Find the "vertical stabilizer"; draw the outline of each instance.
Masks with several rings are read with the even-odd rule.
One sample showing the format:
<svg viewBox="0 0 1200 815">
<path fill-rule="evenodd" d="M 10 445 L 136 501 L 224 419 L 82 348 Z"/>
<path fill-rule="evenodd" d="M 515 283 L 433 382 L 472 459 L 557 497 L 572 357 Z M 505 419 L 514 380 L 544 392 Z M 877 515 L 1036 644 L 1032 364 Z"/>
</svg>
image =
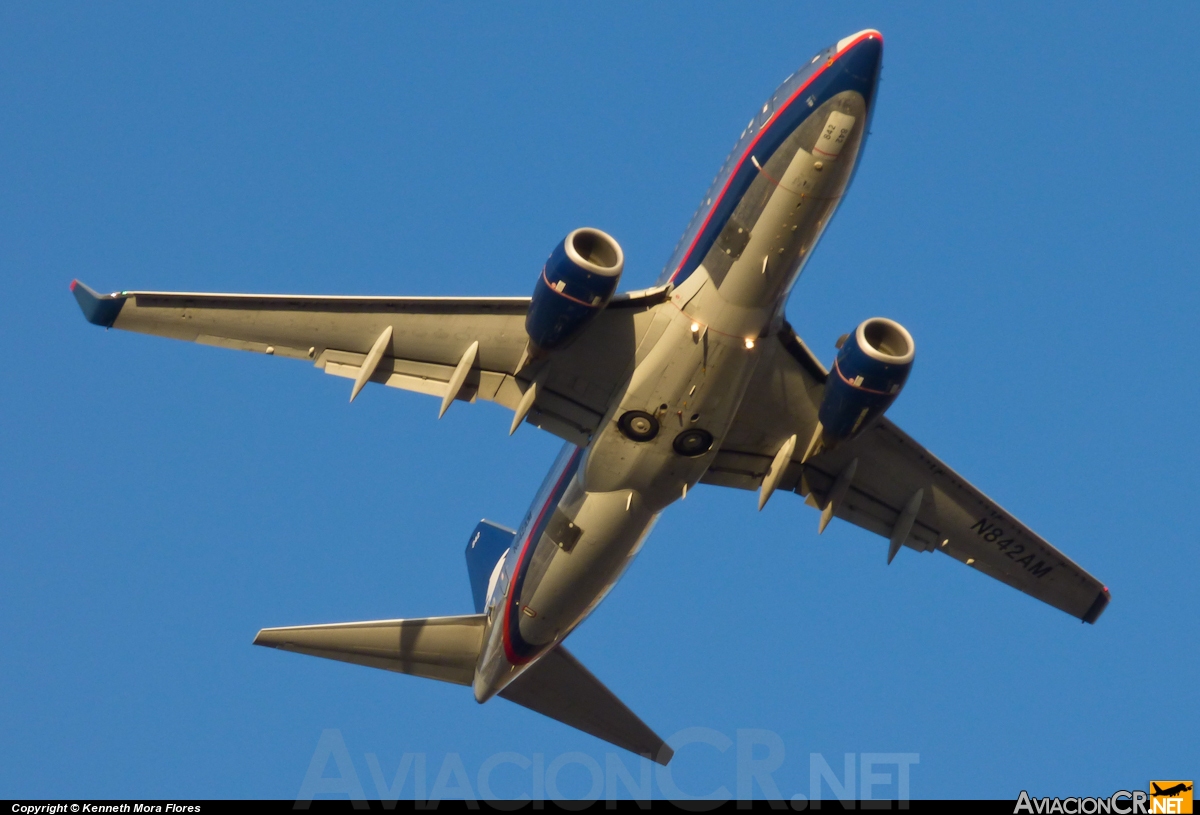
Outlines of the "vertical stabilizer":
<svg viewBox="0 0 1200 815">
<path fill-rule="evenodd" d="M 484 613 L 489 582 L 496 564 L 510 546 L 515 535 L 515 531 L 485 519 L 478 524 L 471 536 L 465 553 L 473 600 L 476 613 Z"/>
</svg>

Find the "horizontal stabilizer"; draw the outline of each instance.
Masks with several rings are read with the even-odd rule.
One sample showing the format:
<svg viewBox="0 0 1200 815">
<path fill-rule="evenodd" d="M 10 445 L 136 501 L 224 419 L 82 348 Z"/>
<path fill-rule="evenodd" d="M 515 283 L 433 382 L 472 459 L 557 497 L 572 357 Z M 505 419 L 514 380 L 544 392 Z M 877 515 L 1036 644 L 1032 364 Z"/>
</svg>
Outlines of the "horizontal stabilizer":
<svg viewBox="0 0 1200 815">
<path fill-rule="evenodd" d="M 634 753 L 646 756 L 663 765 L 667 764 L 673 756 L 673 750 L 563 647 L 558 646 L 543 656 L 498 694 L 504 698 Z"/>
<path fill-rule="evenodd" d="M 472 685 L 486 618 L 484 614 L 473 615 L 360 622 L 262 629 L 255 638 L 254 644 L 464 685 Z"/>
</svg>

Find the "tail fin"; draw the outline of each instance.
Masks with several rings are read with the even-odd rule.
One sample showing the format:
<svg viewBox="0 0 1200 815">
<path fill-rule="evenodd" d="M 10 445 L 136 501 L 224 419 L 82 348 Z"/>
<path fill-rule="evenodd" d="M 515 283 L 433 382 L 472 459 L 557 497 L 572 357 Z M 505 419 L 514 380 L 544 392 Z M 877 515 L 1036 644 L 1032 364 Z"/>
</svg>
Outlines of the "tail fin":
<svg viewBox="0 0 1200 815">
<path fill-rule="evenodd" d="M 472 534 L 465 553 L 475 611 L 480 614 L 484 611 L 491 577 L 499 560 L 509 548 L 516 533 L 512 530 L 485 519 L 480 521 Z"/>
<path fill-rule="evenodd" d="M 485 616 L 481 614 L 460 616 L 373 621 L 261 629 L 253 644 L 470 686 L 473 682 L 476 664 L 482 644 Z"/>
</svg>

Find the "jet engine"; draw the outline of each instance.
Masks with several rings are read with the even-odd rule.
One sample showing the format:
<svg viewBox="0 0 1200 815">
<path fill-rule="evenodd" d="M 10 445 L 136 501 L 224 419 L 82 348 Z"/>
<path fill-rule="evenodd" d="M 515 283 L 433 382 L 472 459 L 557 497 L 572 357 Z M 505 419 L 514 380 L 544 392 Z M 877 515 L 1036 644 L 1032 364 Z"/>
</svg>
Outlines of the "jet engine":
<svg viewBox="0 0 1200 815">
<path fill-rule="evenodd" d="M 915 344 L 909 332 L 897 322 L 884 318 L 876 317 L 863 321 L 853 333 L 842 340 L 837 357 L 826 381 L 825 390 L 818 414 L 821 425 L 821 444 L 824 449 L 829 449 L 858 435 L 887 410 L 901 390 L 910 372 L 914 358 Z"/>
<path fill-rule="evenodd" d="M 526 320 L 526 330 L 536 351 L 552 351 L 567 344 L 606 306 L 616 290 L 623 267 L 623 252 L 617 241 L 603 231 L 592 228 L 579 228 L 569 233 L 551 253 L 536 284 Z"/>
</svg>

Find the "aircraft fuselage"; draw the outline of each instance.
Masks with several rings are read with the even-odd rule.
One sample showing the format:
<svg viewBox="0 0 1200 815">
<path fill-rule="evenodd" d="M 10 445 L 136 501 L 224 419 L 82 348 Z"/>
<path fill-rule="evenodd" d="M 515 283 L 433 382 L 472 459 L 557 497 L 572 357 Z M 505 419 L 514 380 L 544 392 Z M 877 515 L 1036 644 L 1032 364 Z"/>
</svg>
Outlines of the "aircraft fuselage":
<svg viewBox="0 0 1200 815">
<path fill-rule="evenodd" d="M 733 421 L 761 353 L 761 340 L 780 327 L 787 297 L 850 182 L 868 130 L 881 59 L 882 39 L 876 31 L 863 31 L 822 52 L 781 85 L 748 126 L 705 197 L 659 282 L 672 284 L 669 300 L 661 304 L 637 353 L 633 370 L 587 448 L 568 444 L 560 454 L 492 576 L 487 599 L 488 621 L 474 683 L 475 699 L 486 702 L 564 638 L 597 606 L 631 562 L 662 511 L 700 481 Z"/>
</svg>

